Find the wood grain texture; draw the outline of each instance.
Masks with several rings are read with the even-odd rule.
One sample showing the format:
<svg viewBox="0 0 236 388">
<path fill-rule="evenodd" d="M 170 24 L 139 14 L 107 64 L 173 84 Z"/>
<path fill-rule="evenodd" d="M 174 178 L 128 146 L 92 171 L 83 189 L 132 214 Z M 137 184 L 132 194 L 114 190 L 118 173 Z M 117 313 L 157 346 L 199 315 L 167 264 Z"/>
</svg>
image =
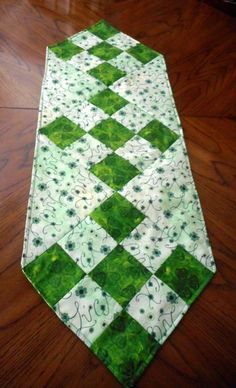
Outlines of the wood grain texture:
<svg viewBox="0 0 236 388">
<path fill-rule="evenodd" d="M 181 323 L 157 355 L 139 382 L 137 387 L 230 387 L 235 384 L 236 354 L 236 302 L 235 240 L 236 214 L 235 198 L 236 178 L 236 127 L 235 123 L 236 37 L 236 24 L 235 19 L 200 1 L 164 0 L 113 0 L 68 1 L 0 0 L 0 75 L 1 79 L 0 108 L 0 245 L 1 252 L 0 271 L 0 356 L 1 360 L 0 387 L 46 387 L 113 388 L 121 386 L 105 367 L 76 336 L 61 323 L 42 300 L 21 272 L 20 266 L 25 218 L 30 184 L 39 99 L 45 59 L 45 46 L 61 40 L 104 18 L 119 29 L 163 53 L 166 59 L 171 83 L 183 126 L 192 169 L 202 205 L 218 271 L 213 280 L 192 307 Z"/>
</svg>

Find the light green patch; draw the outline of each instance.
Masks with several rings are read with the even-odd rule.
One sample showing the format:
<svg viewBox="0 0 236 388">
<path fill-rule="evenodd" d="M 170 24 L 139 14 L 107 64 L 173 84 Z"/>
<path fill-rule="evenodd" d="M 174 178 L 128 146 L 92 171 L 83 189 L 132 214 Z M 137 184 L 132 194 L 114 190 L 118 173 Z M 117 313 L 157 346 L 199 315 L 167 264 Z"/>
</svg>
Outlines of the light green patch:
<svg viewBox="0 0 236 388">
<path fill-rule="evenodd" d="M 113 83 L 117 80 L 126 75 L 127 74 L 123 71 L 122 71 L 108 63 L 104 63 L 100 64 L 94 68 L 88 71 L 88 73 L 105 84 L 107 86 L 111 85 Z"/>
<path fill-rule="evenodd" d="M 147 140 L 154 146 L 158 148 L 163 152 L 167 150 L 170 146 L 172 144 L 179 138 L 179 135 L 174 132 L 168 128 L 158 120 L 153 120 L 145 126 L 138 134 L 140 136 Z"/>
<path fill-rule="evenodd" d="M 123 51 L 118 48 L 113 46 L 106 42 L 102 42 L 95 46 L 94 46 L 88 50 L 90 54 L 92 54 L 106 61 L 110 60 L 118 55 Z"/>
<path fill-rule="evenodd" d="M 146 217 L 127 200 L 118 193 L 115 193 L 102 204 L 91 213 L 90 217 L 92 218 L 100 225 L 119 243 L 126 237 L 130 234 L 130 232 Z"/>
<path fill-rule="evenodd" d="M 45 135 L 54 143 L 59 147 L 63 149 L 71 144 L 77 140 L 85 134 L 86 132 L 81 128 L 73 122 L 67 118 L 63 116 L 61 116 L 46 126 L 39 129 L 39 132 Z"/>
<path fill-rule="evenodd" d="M 49 49 L 54 52 L 55 55 L 60 58 L 64 60 L 68 60 L 72 58 L 75 55 L 80 53 L 83 49 L 67 39 L 59 43 L 52 45 L 49 46 Z"/>
<path fill-rule="evenodd" d="M 104 110 L 104 112 L 110 115 L 111 115 L 129 103 L 122 97 L 115 93 L 111 90 L 107 88 L 107 89 L 104 90 L 91 97 L 89 100 L 91 103 Z"/>
<path fill-rule="evenodd" d="M 126 160 L 114 153 L 109 155 L 103 160 L 97 164 L 91 167 L 90 171 L 100 179 L 108 185 L 115 190 L 119 190 L 131 179 L 140 173 L 140 172 L 136 167 L 132 165 Z"/>
<path fill-rule="evenodd" d="M 159 343 L 137 322 L 125 312 L 123 311 L 96 340 L 91 347 L 92 351 L 98 356 L 122 384 L 125 387 L 133 387 L 135 383 L 154 356 L 156 352 L 160 347 Z"/>
<path fill-rule="evenodd" d="M 115 120 L 111 118 L 104 120 L 93 128 L 89 133 L 96 138 L 112 149 L 115 150 L 123 145 L 123 144 L 134 136 L 134 133 Z"/>
<path fill-rule="evenodd" d="M 104 20 L 100 20 L 99 22 L 93 25 L 87 29 L 87 30 L 91 32 L 100 38 L 104 40 L 108 39 L 109 38 L 119 32 L 119 31 Z"/>
<path fill-rule="evenodd" d="M 58 244 L 55 244 L 47 250 L 32 262 L 23 268 L 25 274 L 47 302 L 50 306 L 54 306 L 65 294 L 79 282 L 84 275 L 84 273 L 69 256 Z"/>
<path fill-rule="evenodd" d="M 160 279 L 176 292 L 188 305 L 192 304 L 202 291 L 214 274 L 204 266 L 196 259 L 192 255 L 186 251 L 180 246 L 178 246 L 156 272 L 156 276 Z"/>
<path fill-rule="evenodd" d="M 159 55 L 159 53 L 154 50 L 143 44 L 140 43 L 135 46 L 127 50 L 128 53 L 144 64 L 148 63 L 149 62 L 153 59 Z"/>
<path fill-rule="evenodd" d="M 107 257 L 101 261 L 89 275 L 124 308 L 128 303 L 150 277 L 151 273 L 121 246 L 117 246 Z"/>
</svg>

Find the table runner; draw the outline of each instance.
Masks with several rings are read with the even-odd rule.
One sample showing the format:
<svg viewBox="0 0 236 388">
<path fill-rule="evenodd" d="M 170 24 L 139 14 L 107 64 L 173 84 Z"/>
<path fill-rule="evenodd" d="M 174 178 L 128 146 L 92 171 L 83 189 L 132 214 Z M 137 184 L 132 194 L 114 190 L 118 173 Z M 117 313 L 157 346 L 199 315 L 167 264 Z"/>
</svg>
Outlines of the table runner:
<svg viewBox="0 0 236 388">
<path fill-rule="evenodd" d="M 47 48 L 45 71 L 41 93 L 34 161 L 22 259 L 21 265 L 24 273 L 40 294 L 57 315 L 96 355 L 125 387 L 132 387 L 152 359 L 214 274 L 216 269 L 208 239 L 200 203 L 191 172 L 181 125 L 174 103 L 163 55 L 141 43 L 102 20 L 97 23 L 65 40 Z"/>
</svg>

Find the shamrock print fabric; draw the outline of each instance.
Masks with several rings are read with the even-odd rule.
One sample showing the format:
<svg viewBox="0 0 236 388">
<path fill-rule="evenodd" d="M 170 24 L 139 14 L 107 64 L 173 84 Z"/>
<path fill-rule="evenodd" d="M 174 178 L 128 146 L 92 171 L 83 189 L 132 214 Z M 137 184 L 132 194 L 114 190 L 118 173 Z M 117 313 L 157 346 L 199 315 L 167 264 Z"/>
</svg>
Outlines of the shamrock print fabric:
<svg viewBox="0 0 236 388">
<path fill-rule="evenodd" d="M 45 72 L 41 94 L 35 153 L 22 259 L 23 272 L 61 321 L 79 337 L 109 369 L 124 387 L 132 387 L 155 355 L 215 273 L 216 269 L 208 239 L 200 203 L 193 180 L 180 122 L 175 106 L 169 82 L 164 57 L 160 54 L 102 20 L 91 27 L 47 48 Z"/>
</svg>

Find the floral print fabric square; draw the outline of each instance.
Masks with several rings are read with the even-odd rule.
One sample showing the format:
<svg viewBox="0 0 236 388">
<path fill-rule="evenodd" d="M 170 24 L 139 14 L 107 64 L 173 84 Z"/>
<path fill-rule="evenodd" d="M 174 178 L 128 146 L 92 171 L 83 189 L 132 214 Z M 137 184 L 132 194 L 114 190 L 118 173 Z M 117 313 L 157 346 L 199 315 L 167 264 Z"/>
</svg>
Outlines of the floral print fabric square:
<svg viewBox="0 0 236 388">
<path fill-rule="evenodd" d="M 181 126 L 172 96 L 163 55 L 115 28 L 103 19 L 97 23 L 61 42 L 51 45 L 47 50 L 46 65 L 41 97 L 32 180 L 21 265 L 25 275 L 62 322 L 81 340 L 86 344 L 114 375 L 124 387 L 132 387 L 155 355 L 215 273 L 216 269 L 208 239 L 201 207 L 192 177 Z"/>
</svg>

